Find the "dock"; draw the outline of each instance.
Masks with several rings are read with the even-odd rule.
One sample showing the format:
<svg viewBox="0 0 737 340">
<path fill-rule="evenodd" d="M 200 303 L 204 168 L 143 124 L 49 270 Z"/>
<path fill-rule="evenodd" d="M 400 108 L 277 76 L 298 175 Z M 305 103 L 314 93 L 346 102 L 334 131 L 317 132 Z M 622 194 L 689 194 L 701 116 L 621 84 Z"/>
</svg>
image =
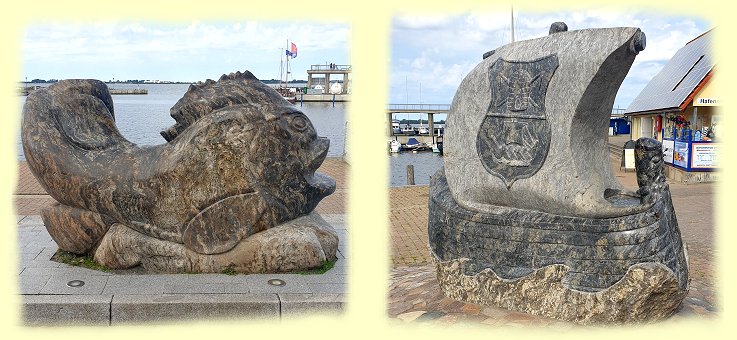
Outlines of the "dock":
<svg viewBox="0 0 737 340">
<path fill-rule="evenodd" d="M 302 93 L 296 95 L 295 99 L 296 103 L 305 102 L 346 102 L 350 101 L 350 94 L 338 94 L 334 95 L 330 94 L 300 94 Z"/>
<path fill-rule="evenodd" d="M 418 141 L 430 144 L 436 143 L 437 137 L 442 137 L 442 134 L 435 134 L 434 117 L 435 114 L 447 114 L 450 108 L 450 104 L 388 104 L 385 112 L 388 114 L 388 129 L 389 135 L 395 138 L 401 143 L 405 143 L 409 137 L 415 137 Z M 412 114 L 428 114 L 428 130 L 430 133 L 426 134 L 406 135 L 393 133 L 391 124 L 394 114 L 403 114 L 401 113 Z"/>
<path fill-rule="evenodd" d="M 148 90 L 146 89 L 109 89 L 110 94 L 113 95 L 144 95 L 148 94 Z"/>
</svg>

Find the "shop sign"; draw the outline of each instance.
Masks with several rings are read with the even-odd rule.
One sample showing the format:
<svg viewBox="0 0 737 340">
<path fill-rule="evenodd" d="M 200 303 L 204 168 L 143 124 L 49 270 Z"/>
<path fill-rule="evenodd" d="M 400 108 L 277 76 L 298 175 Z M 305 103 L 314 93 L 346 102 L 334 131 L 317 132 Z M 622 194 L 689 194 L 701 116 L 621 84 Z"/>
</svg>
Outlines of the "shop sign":
<svg viewBox="0 0 737 340">
<path fill-rule="evenodd" d="M 692 168 L 717 168 L 717 158 L 718 144 L 714 143 L 693 143 L 692 146 Z"/>
<path fill-rule="evenodd" d="M 716 106 L 720 103 L 719 102 L 717 98 L 697 98 L 694 105 L 697 106 Z"/>
</svg>

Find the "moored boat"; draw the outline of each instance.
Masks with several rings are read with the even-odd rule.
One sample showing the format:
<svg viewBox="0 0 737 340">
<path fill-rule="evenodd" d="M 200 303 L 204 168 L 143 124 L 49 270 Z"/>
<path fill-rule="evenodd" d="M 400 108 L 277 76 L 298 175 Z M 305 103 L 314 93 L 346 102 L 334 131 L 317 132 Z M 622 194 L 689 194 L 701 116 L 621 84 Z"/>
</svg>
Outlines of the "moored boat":
<svg viewBox="0 0 737 340">
<path fill-rule="evenodd" d="M 413 151 L 427 151 L 432 150 L 432 146 L 431 148 L 428 144 L 421 142 L 420 142 L 415 138 L 409 138 L 407 143 L 402 146 L 402 150 Z"/>
<path fill-rule="evenodd" d="M 392 153 L 398 153 L 401 149 L 401 143 L 396 140 L 390 140 L 389 143 L 389 151 Z"/>
</svg>

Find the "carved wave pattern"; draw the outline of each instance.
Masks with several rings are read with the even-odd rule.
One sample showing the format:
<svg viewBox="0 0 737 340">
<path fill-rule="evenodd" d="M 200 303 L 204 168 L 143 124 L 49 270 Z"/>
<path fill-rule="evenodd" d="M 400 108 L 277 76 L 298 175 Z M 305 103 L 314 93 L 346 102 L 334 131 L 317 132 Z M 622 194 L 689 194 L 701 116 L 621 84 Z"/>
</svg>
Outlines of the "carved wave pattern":
<svg viewBox="0 0 737 340">
<path fill-rule="evenodd" d="M 592 292 L 604 289 L 619 281 L 632 265 L 645 262 L 661 263 L 676 273 L 681 289 L 687 289 L 687 265 L 669 194 L 660 200 L 648 211 L 638 214 L 606 219 L 590 219 L 556 215 L 533 211 L 517 209 L 498 214 L 470 211 L 461 207 L 454 201 L 443 175 L 436 175 L 432 179 L 429 208 L 429 237 L 432 250 L 443 261 L 468 257 L 469 261 L 464 268 L 465 274 L 472 275 L 489 267 L 499 276 L 506 279 L 523 277 L 542 267 L 555 264 L 561 264 L 571 268 L 562 279 L 567 288 Z"/>
</svg>

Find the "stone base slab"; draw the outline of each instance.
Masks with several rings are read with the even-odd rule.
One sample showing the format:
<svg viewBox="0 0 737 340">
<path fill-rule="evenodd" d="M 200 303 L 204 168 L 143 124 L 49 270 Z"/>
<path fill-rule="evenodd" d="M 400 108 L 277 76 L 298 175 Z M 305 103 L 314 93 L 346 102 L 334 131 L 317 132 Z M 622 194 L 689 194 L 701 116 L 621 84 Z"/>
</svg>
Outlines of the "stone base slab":
<svg viewBox="0 0 737 340">
<path fill-rule="evenodd" d="M 440 261 L 433 252 L 432 260 L 436 268 L 438 280 L 444 294 L 453 299 L 491 306 L 583 324 L 603 323 L 612 324 L 633 323 L 654 321 L 666 318 L 673 314 L 688 292 L 679 289 L 678 279 L 667 266 L 657 263 L 642 263 L 631 266 L 622 279 L 607 289 L 596 292 L 585 292 L 569 289 L 562 283 L 562 279 L 570 268 L 564 265 L 552 265 L 541 268 L 524 277 L 509 280 L 501 278 L 492 270 L 488 268 L 474 275 L 464 275 L 464 267 L 468 259 Z"/>
<path fill-rule="evenodd" d="M 272 273 L 297 271 L 320 267 L 325 261 L 335 260 L 338 247 L 338 237 L 334 229 L 316 213 L 287 222 L 275 227 L 244 238 L 231 250 L 218 254 L 201 254 L 189 249 L 182 244 L 158 239 L 142 234 L 122 224 L 113 224 L 102 239 L 94 255 L 95 261 L 114 269 L 125 269 L 140 266 L 150 272 L 180 273 L 185 272 L 208 273 L 219 273 L 229 269 L 239 273 Z"/>
</svg>

